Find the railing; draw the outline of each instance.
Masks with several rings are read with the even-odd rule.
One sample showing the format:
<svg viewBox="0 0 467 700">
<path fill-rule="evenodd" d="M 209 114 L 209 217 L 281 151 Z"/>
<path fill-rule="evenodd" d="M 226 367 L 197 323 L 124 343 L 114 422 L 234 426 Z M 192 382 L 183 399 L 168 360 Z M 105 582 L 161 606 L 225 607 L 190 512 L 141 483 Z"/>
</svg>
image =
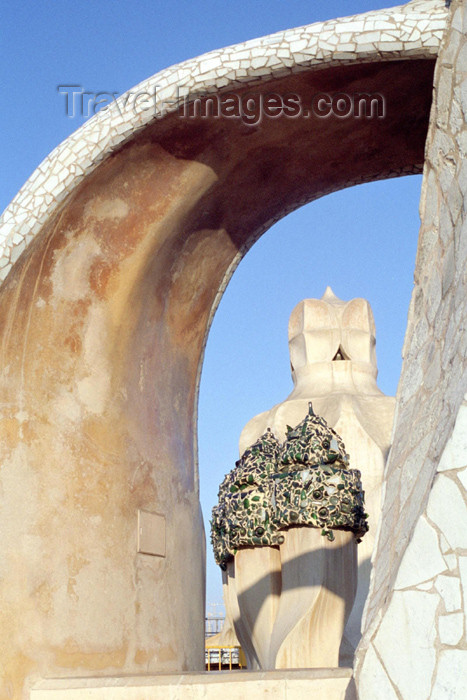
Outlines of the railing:
<svg viewBox="0 0 467 700">
<path fill-rule="evenodd" d="M 243 652 L 238 646 L 206 646 L 205 651 L 205 662 L 207 671 L 216 670 L 226 670 L 241 669 L 246 667 L 246 664 Z"/>
</svg>

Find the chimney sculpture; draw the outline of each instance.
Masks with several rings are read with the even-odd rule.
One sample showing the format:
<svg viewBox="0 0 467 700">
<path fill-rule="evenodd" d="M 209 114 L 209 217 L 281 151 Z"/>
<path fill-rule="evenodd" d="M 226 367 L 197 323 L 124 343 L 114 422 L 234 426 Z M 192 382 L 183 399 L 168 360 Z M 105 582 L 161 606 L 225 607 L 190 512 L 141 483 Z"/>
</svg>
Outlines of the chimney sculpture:
<svg viewBox="0 0 467 700">
<path fill-rule="evenodd" d="M 305 299 L 294 308 L 289 321 L 289 343 L 294 389 L 284 402 L 250 420 L 240 436 L 240 460 L 221 485 L 219 506 L 213 510 L 213 539 L 217 561 L 222 564 L 227 619 L 233 623 L 250 668 L 292 668 L 351 665 L 354 650 L 359 640 L 362 612 L 369 585 L 370 561 L 380 509 L 380 493 L 384 466 L 390 442 L 395 399 L 383 395 L 376 385 L 375 327 L 369 302 L 359 298 L 346 302 L 339 300 L 328 287 L 322 299 Z M 358 566 L 356 544 L 366 531 L 358 469 L 361 473 L 370 530 L 358 547 Z M 345 449 L 351 456 L 350 469 Z"/>
</svg>

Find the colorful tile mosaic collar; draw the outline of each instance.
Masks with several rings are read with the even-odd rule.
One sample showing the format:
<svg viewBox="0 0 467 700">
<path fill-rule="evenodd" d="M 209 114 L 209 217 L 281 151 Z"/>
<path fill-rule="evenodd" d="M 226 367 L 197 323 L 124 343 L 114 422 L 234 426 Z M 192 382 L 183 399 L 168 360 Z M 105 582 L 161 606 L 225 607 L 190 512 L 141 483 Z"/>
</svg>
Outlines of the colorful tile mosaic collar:
<svg viewBox="0 0 467 700">
<path fill-rule="evenodd" d="M 216 563 L 225 569 L 228 561 L 240 548 L 260 546 L 278 546 L 284 542 L 284 530 L 299 526 L 321 528 L 321 534 L 333 542 L 335 529 L 353 531 L 358 543 L 368 530 L 367 515 L 364 511 L 364 493 L 362 489 L 360 471 L 348 468 L 349 460 L 343 441 L 322 417 L 315 415 L 310 402 L 307 416 L 294 428 L 288 427 L 285 442 L 281 445 L 270 429 L 245 451 L 233 470 L 227 474 L 219 488 L 218 505 L 212 509 L 211 537 Z"/>
</svg>

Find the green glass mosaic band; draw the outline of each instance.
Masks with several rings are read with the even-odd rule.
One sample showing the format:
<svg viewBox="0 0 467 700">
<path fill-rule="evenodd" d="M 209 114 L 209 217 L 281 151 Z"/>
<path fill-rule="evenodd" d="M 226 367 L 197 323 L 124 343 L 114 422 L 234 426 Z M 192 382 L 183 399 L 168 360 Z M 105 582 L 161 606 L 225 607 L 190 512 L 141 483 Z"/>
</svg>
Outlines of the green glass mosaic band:
<svg viewBox="0 0 467 700">
<path fill-rule="evenodd" d="M 279 546 L 284 540 L 283 531 L 291 527 L 303 526 L 319 528 L 330 541 L 334 540 L 333 529 L 352 530 L 358 542 L 368 530 L 367 515 L 364 511 L 364 500 L 359 471 L 348 468 L 349 462 L 342 439 L 322 418 L 314 414 L 310 402 L 308 416 L 295 428 L 288 428 L 286 439 L 282 447 L 270 429 L 245 451 L 233 470 L 226 476 L 219 489 L 219 501 L 212 511 L 211 538 L 216 562 L 225 569 L 227 561 L 241 548 L 256 546 Z"/>
</svg>

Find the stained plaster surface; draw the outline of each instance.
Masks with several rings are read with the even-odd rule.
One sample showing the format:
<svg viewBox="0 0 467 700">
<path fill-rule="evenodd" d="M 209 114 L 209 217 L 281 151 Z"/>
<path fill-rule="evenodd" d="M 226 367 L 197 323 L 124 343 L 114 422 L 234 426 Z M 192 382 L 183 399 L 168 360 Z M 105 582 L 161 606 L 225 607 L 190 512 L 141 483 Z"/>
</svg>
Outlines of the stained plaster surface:
<svg viewBox="0 0 467 700">
<path fill-rule="evenodd" d="M 59 204 L 96 166 L 129 137 L 155 119 L 177 109 L 187 93 L 205 95 L 225 88 L 258 83 L 297 72 L 327 66 L 388 60 L 427 58 L 438 54 L 446 22 L 446 10 L 441 0 L 414 0 L 406 5 L 292 29 L 211 52 L 168 68 L 145 80 L 96 115 L 58 146 L 37 168 L 0 218 L 0 282 L 7 276 L 12 266 Z M 135 93 L 150 95 L 151 101 L 144 99 L 134 101 Z"/>
<path fill-rule="evenodd" d="M 467 182 L 467 10 L 463 1 L 451 4 L 452 24 L 436 65 L 435 96 L 428 135 L 421 209 L 422 222 L 418 252 L 416 283 L 409 313 L 409 322 L 404 351 L 404 367 L 399 388 L 393 447 L 385 475 L 385 497 L 378 545 L 373 557 L 375 566 L 366 618 L 366 633 L 357 655 L 357 680 L 360 700 L 370 700 L 378 689 L 378 700 L 460 700 L 467 697 L 467 650 L 465 609 L 467 601 L 467 423 L 467 331 L 467 233 L 466 210 Z"/>
</svg>

